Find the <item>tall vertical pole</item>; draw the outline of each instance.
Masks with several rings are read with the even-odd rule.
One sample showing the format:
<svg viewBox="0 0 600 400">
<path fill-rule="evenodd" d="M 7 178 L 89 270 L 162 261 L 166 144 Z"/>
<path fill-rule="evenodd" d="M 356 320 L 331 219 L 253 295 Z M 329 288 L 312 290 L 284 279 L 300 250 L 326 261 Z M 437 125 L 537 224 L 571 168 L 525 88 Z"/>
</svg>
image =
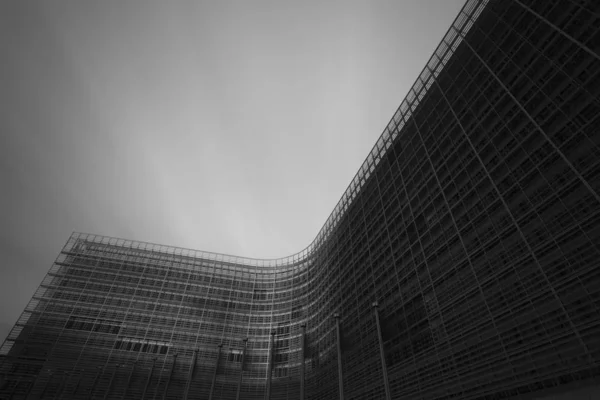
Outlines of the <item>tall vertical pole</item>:
<svg viewBox="0 0 600 400">
<path fill-rule="evenodd" d="M 239 400 L 240 398 L 241 389 L 243 374 L 245 357 L 248 339 L 249 338 L 244 338 L 243 341 L 243 345 L 242 356 L 240 366 L 240 371 L 238 383 L 236 396 L 236 400 Z"/>
<path fill-rule="evenodd" d="M 108 388 L 105 394 L 104 399 L 105 400 L 107 400 L 116 374 L 120 366 L 121 365 L 117 364 L 114 370 L 109 383 Z"/>
<path fill-rule="evenodd" d="M 96 366 L 97 370 L 98 370 L 96 375 L 92 386 L 90 390 L 90 398 L 94 398 L 93 397 L 95 390 L 97 384 L 101 374 L 102 374 L 103 371 L 101 366 Z"/>
<path fill-rule="evenodd" d="M 32 383 L 29 386 L 25 395 L 25 399 L 28 399 L 30 395 L 30 394 L 35 387 L 36 382 L 37 384 L 37 380 L 39 377 L 39 375 L 31 378 L 31 381 L 27 380 Z"/>
<path fill-rule="evenodd" d="M 173 355 L 173 360 L 169 375 L 167 380 L 165 389 L 163 393 L 162 400 L 165 400 L 167 395 L 170 384 L 175 367 L 178 354 L 176 353 L 174 354 Z"/>
<path fill-rule="evenodd" d="M 58 390 L 56 396 L 55 394 L 55 399 L 60 399 L 62 398 L 62 394 L 66 385 L 69 376 L 69 372 L 65 371 L 62 379 L 61 378 L 61 383 Z"/>
<path fill-rule="evenodd" d="M 274 338 L 275 334 L 275 330 L 270 331 L 270 337 L 269 354 L 267 370 L 267 388 L 265 400 L 270 400 L 271 394 L 272 369 L 273 363 Z"/>
<path fill-rule="evenodd" d="M 306 343 L 306 324 L 301 324 L 302 332 L 302 338 L 301 336 L 302 344 L 301 356 L 300 373 L 300 400 L 304 400 L 305 396 L 305 365 Z"/>
<path fill-rule="evenodd" d="M 343 376 L 342 357 L 341 342 L 340 319 L 340 315 L 335 312 L 334 317 L 336 320 L 336 329 L 337 341 L 338 369 L 339 391 L 339 396 L 340 400 L 344 400 Z"/>
<path fill-rule="evenodd" d="M 51 381 L 53 376 L 53 372 L 51 371 L 49 371 L 49 375 L 42 392 L 40 396 L 40 398 L 42 398 L 44 397 L 48 387 Z"/>
<path fill-rule="evenodd" d="M 142 400 L 146 398 L 145 397 L 148 387 L 150 383 L 157 359 L 153 357 L 152 362 L 152 366 L 149 372 L 148 377 L 145 384 L 141 398 Z"/>
<path fill-rule="evenodd" d="M 187 400 L 191 383 L 196 363 L 199 350 L 200 349 L 195 349 L 191 365 L 190 366 L 187 379 L 187 382 L 184 394 L 183 400 Z"/>
<path fill-rule="evenodd" d="M 76 395 L 78 390 L 80 386 L 84 371 L 86 370 L 82 369 L 81 369 L 79 374 L 77 382 L 73 392 L 73 396 Z"/>
<path fill-rule="evenodd" d="M 14 386 L 13 387 L 9 396 L 9 399 L 13 399 L 15 392 L 16 392 L 21 381 L 21 377 L 18 377 L 18 378 Z M 2 381 L 0 381 L 1 384 L 4 384 L 4 382 Z"/>
<path fill-rule="evenodd" d="M 129 374 L 125 390 L 122 395 L 121 398 L 121 400 L 123 400 L 125 397 L 129 389 L 133 375 L 137 361 L 134 361 L 132 365 L 132 368 Z"/>
<path fill-rule="evenodd" d="M 382 370 L 384 382 L 384 385 L 386 393 L 386 400 L 391 400 L 391 396 L 389 383 L 388 376 L 387 367 L 385 357 L 384 347 L 381 329 L 378 308 L 378 302 L 374 302 L 372 305 L 374 312 L 377 329 L 378 340 L 380 352 L 380 357 L 382 366 Z"/>
<path fill-rule="evenodd" d="M 219 344 L 218 347 L 217 357 L 216 359 L 214 371 L 210 390 L 209 399 L 209 400 L 213 400 L 213 395 L 216 382 L 217 373 L 219 364 L 222 346 L 222 344 Z"/>
</svg>

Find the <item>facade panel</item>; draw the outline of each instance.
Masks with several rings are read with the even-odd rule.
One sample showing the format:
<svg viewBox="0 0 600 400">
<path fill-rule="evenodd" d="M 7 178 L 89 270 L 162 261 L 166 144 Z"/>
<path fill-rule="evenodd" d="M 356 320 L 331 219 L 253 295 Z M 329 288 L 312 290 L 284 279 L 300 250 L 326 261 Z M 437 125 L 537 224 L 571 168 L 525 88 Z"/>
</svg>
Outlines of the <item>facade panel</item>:
<svg viewBox="0 0 600 400">
<path fill-rule="evenodd" d="M 0 398 L 66 398 L 263 399 L 299 399 L 303 387 L 306 400 L 339 398 L 338 343 L 341 350 L 343 389 L 347 399 L 385 399 L 384 365 L 392 398 L 447 399 L 488 399 L 592 393 L 577 387 L 600 379 L 600 11 L 594 0 L 468 0 L 313 243 L 297 255 L 275 260 L 257 260 L 77 233 L 72 235 L 0 350 Z M 372 304 L 377 300 L 384 362 Z M 340 313 L 340 341 L 337 334 L 334 313 Z"/>
</svg>

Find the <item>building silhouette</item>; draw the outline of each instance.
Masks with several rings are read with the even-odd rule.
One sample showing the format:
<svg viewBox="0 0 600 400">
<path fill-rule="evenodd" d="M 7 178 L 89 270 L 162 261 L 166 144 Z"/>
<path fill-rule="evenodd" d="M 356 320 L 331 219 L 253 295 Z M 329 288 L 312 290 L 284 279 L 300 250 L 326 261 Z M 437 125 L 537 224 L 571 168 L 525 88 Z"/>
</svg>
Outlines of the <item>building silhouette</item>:
<svg viewBox="0 0 600 400">
<path fill-rule="evenodd" d="M 77 233 L 73 233 L 0 350 L 0 398 L 117 399 L 384 399 L 600 398 L 600 62 L 600 4 L 592 0 L 468 0 L 313 242 L 303 251 L 282 259 L 258 260 Z"/>
</svg>

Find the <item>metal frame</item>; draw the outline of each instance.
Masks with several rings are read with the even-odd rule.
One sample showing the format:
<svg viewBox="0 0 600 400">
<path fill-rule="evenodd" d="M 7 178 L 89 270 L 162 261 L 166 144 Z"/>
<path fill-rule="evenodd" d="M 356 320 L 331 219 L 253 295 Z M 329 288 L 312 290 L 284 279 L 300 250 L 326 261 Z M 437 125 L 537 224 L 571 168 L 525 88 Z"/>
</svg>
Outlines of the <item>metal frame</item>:
<svg viewBox="0 0 600 400">
<path fill-rule="evenodd" d="M 585 3 L 566 0 L 469 0 L 463 8 L 313 242 L 301 252 L 281 259 L 259 260 L 79 233 L 73 233 L 0 350 L 0 397 L 107 398 L 133 399 L 143 397 L 279 399 L 385 398 L 508 397 L 582 382 L 600 376 L 600 330 L 598 296 L 600 289 L 600 132 L 597 128 L 600 111 L 600 60 L 591 43 L 598 37 L 598 18 Z M 242 360 L 221 355 L 221 348 L 238 348 L 243 343 Z M 341 336 L 353 341 L 353 348 L 342 348 Z"/>
</svg>

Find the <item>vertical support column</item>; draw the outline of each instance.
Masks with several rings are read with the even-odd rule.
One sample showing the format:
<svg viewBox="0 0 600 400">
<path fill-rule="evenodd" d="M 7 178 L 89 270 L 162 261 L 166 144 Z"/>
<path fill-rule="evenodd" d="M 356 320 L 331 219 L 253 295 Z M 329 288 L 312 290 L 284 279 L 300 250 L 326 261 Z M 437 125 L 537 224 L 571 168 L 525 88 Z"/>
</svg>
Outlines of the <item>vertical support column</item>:
<svg viewBox="0 0 600 400">
<path fill-rule="evenodd" d="M 218 347 L 217 357 L 216 359 L 214 371 L 210 390 L 209 399 L 209 400 L 213 400 L 213 395 L 216 382 L 218 367 L 220 360 L 221 351 L 222 347 L 222 344 L 219 344 Z"/>
<path fill-rule="evenodd" d="M 128 378 L 125 390 L 121 397 L 121 400 L 123 400 L 125 397 L 129 389 L 134 372 L 137 361 L 134 361 L 132 365 L 132 368 L 128 377 Z"/>
<path fill-rule="evenodd" d="M 34 388 L 37 381 L 37 377 L 32 377 L 31 379 L 31 383 L 28 388 L 24 398 L 27 400 L 29 397 L 31 393 Z"/>
<path fill-rule="evenodd" d="M 45 384 L 44 387 L 44 388 L 40 396 L 40 398 L 42 398 L 44 397 L 49 385 L 52 380 L 53 376 L 53 372 L 51 371 L 49 371 L 49 374 L 48 379 Z"/>
<path fill-rule="evenodd" d="M 21 377 L 19 377 L 16 382 L 14 386 L 9 395 L 9 399 L 13 399 L 15 393 L 21 381 Z M 1 380 L 0 379 L 0 384 L 4 385 L 3 384 L 5 383 Z M 6 380 L 8 377 L 8 375 L 6 375 Z"/>
<path fill-rule="evenodd" d="M 305 396 L 305 365 L 306 343 L 306 323 L 301 325 L 302 330 L 302 334 L 301 338 L 302 342 L 301 358 L 300 371 L 300 400 L 304 400 Z"/>
<path fill-rule="evenodd" d="M 341 341 L 340 321 L 340 317 L 339 313 L 334 313 L 334 317 L 336 320 L 336 324 L 337 346 L 338 370 L 339 390 L 339 399 L 344 400 L 343 376 L 342 358 Z"/>
<path fill-rule="evenodd" d="M 108 388 L 104 396 L 104 400 L 107 400 L 116 374 L 120 365 L 118 364 L 116 364 L 115 368 L 112 375 L 109 383 Z"/>
<path fill-rule="evenodd" d="M 162 400 L 165 400 L 167 395 L 170 383 L 174 370 L 176 364 L 176 360 L 178 355 L 176 352 L 174 355 L 173 353 L 173 360 L 169 375 L 167 380 L 165 389 L 163 393 Z"/>
<path fill-rule="evenodd" d="M 153 357 L 152 362 L 153 360 L 152 366 L 148 375 L 148 377 L 145 384 L 141 398 L 141 399 L 145 399 L 145 397 L 148 387 L 150 383 L 157 359 Z"/>
<path fill-rule="evenodd" d="M 243 345 L 242 356 L 240 366 L 240 371 L 238 383 L 236 396 L 236 400 L 239 400 L 240 398 L 241 389 L 243 374 L 245 357 L 248 339 L 249 338 L 244 338 L 243 341 Z"/>
<path fill-rule="evenodd" d="M 380 352 L 380 356 L 382 367 L 385 391 L 386 391 L 386 400 L 391 400 L 391 396 L 389 383 L 387 369 L 387 365 L 386 365 L 384 348 L 380 322 L 378 310 L 378 302 L 374 302 L 372 305 L 375 317 L 377 329 L 378 340 Z"/>
<path fill-rule="evenodd" d="M 274 339 L 275 334 L 275 330 L 272 330 L 270 333 L 269 355 L 268 359 L 267 374 L 267 388 L 265 400 L 270 400 L 271 394 L 272 369 L 273 361 Z"/>
<path fill-rule="evenodd" d="M 62 397 L 62 393 L 66 384 L 69 374 L 67 371 L 65 371 L 61 380 L 61 382 L 58 389 L 56 395 L 53 397 L 56 399 L 61 399 Z"/>
<path fill-rule="evenodd" d="M 199 350 L 200 349 L 195 349 L 191 365 L 188 373 L 187 382 L 184 394 L 183 400 L 187 400 L 191 383 L 192 378 L 196 363 Z"/>
<path fill-rule="evenodd" d="M 100 366 L 96 366 L 97 370 L 98 370 L 95 377 L 92 387 L 91 386 L 89 397 L 90 395 L 90 399 L 93 398 L 94 392 L 101 374 L 102 374 L 103 370 L 104 369 Z"/>
<path fill-rule="evenodd" d="M 86 370 L 82 369 L 81 368 L 79 375 L 76 385 L 72 394 L 73 394 L 74 397 L 76 395 L 78 390 L 80 386 L 84 371 Z"/>
</svg>

